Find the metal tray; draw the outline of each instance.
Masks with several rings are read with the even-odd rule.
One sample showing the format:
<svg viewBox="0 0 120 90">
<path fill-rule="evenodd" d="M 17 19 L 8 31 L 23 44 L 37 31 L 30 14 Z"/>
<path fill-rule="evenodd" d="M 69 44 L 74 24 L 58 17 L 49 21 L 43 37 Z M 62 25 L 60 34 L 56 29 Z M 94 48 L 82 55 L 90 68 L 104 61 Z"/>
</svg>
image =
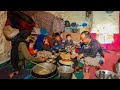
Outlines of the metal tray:
<svg viewBox="0 0 120 90">
<path fill-rule="evenodd" d="M 118 75 L 115 73 L 111 71 L 107 70 L 100 70 L 96 71 L 96 77 L 100 79 L 108 79 L 108 76 L 111 75 L 113 77 L 110 79 L 119 79 Z M 103 75 L 100 75 L 100 71 L 102 74 Z M 103 74 L 104 72 L 104 76 Z"/>
</svg>

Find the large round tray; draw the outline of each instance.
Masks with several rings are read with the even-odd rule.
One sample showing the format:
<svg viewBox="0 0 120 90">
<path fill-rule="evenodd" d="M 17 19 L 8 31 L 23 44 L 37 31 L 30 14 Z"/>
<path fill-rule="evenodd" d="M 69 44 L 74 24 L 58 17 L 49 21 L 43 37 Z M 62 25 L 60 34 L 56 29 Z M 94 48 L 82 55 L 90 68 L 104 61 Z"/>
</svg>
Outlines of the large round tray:
<svg viewBox="0 0 120 90">
<path fill-rule="evenodd" d="M 111 75 L 113 76 L 112 79 L 119 79 L 118 75 L 115 73 L 111 71 L 107 70 L 100 70 L 96 71 L 96 77 L 100 79 L 108 79 L 108 76 Z M 104 78 L 103 75 L 100 75 L 100 71 L 101 73 L 105 73 Z"/>
</svg>

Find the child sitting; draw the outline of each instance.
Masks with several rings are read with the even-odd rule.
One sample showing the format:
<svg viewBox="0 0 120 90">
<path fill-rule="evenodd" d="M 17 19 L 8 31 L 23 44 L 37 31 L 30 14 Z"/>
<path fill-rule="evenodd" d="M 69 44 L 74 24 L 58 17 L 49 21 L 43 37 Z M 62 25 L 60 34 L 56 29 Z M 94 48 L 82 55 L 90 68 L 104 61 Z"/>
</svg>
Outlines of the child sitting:
<svg viewBox="0 0 120 90">
<path fill-rule="evenodd" d="M 73 42 L 70 34 L 67 34 L 66 37 L 66 39 L 64 43 L 64 48 L 67 46 L 74 46 L 74 43 Z"/>
<path fill-rule="evenodd" d="M 50 47 L 51 37 L 47 36 L 45 36 L 43 41 L 44 42 L 40 44 L 40 51 L 45 50 L 46 51 L 50 51 Z"/>
<path fill-rule="evenodd" d="M 82 48 L 84 44 L 82 40 L 80 40 L 79 47 L 78 53 L 79 52 L 83 51 L 82 50 Z"/>
<path fill-rule="evenodd" d="M 54 50 L 56 52 L 62 49 L 63 48 L 62 45 L 62 41 L 60 36 L 59 33 L 56 33 L 55 35 L 55 39 L 52 40 L 51 45 L 51 49 L 54 53 Z"/>
<path fill-rule="evenodd" d="M 35 44 L 33 40 L 30 40 L 28 50 L 29 51 L 31 55 L 35 56 L 37 54 L 37 50 L 34 50 L 34 46 Z"/>
</svg>

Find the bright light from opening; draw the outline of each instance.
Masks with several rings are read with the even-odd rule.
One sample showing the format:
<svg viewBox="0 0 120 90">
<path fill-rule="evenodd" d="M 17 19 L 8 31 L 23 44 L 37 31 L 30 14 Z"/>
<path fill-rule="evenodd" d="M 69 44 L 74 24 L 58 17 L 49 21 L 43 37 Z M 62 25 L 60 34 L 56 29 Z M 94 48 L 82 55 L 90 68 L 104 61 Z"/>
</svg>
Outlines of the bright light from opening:
<svg viewBox="0 0 120 90">
<path fill-rule="evenodd" d="M 114 41 L 113 36 L 113 35 L 115 32 L 115 26 L 114 25 L 110 23 L 105 23 L 107 24 L 99 24 L 95 26 L 97 27 L 92 30 L 95 31 L 96 31 L 97 35 L 97 39 L 101 44 L 105 44 L 112 43 Z"/>
</svg>

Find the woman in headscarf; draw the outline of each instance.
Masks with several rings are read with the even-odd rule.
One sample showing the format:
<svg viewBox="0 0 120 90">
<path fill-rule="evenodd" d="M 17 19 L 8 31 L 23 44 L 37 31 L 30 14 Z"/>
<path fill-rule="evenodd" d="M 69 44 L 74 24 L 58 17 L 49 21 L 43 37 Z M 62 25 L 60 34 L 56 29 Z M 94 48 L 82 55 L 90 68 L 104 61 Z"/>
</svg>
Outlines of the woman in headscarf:
<svg viewBox="0 0 120 90">
<path fill-rule="evenodd" d="M 46 28 L 41 28 L 40 30 L 41 34 L 45 35 L 46 36 L 50 35 L 49 34 Z"/>
<path fill-rule="evenodd" d="M 20 32 L 14 39 L 13 41 L 12 39 L 12 43 L 11 58 L 11 63 L 14 69 L 14 71 L 10 74 L 10 78 L 12 78 L 15 74 L 19 74 L 20 69 L 21 69 L 19 65 L 19 61 L 22 61 L 24 67 L 25 65 L 25 59 L 32 61 L 36 61 L 40 59 L 38 58 L 36 58 L 32 56 L 29 52 L 27 48 L 28 48 L 28 42 L 29 42 L 31 38 L 30 37 L 31 33 L 28 31 L 26 30 L 24 30 Z"/>
<path fill-rule="evenodd" d="M 38 37 L 35 44 L 35 49 L 38 51 L 42 50 L 41 49 L 40 45 L 42 45 L 40 44 L 44 42 L 44 37 L 49 35 L 49 34 L 46 28 L 42 28 L 41 27 L 40 32 L 42 34 L 38 35 Z"/>
</svg>

